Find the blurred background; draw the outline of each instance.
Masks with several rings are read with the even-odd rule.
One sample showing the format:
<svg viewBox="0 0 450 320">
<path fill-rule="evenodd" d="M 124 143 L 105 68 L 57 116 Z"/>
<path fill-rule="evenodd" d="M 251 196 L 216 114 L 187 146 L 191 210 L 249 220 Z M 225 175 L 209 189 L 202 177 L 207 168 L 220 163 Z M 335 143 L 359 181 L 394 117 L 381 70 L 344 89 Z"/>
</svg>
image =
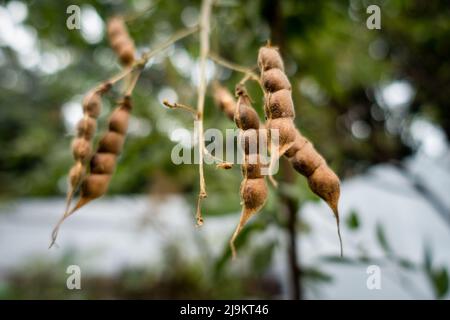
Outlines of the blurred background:
<svg viewBox="0 0 450 320">
<path fill-rule="evenodd" d="M 448 271 L 450 266 L 450 111 L 448 100 L 450 89 L 450 7 L 447 1 L 357 0 L 345 1 L 217 0 L 213 12 L 210 50 L 228 60 L 251 68 L 256 67 L 257 49 L 269 40 L 280 47 L 292 85 L 297 116 L 296 124 L 315 145 L 342 179 L 340 210 L 345 257 L 340 259 L 334 218 L 326 205 L 310 192 L 304 178 L 282 165 L 279 190 L 271 189 L 268 203 L 239 236 L 237 261 L 231 261 L 227 242 L 239 219 L 239 186 L 242 177 L 238 166 L 226 171 L 206 166 L 207 198 L 203 204 L 205 226 L 195 229 L 194 211 L 198 187 L 197 165 L 173 165 L 170 152 L 176 143 L 192 146 L 192 119 L 187 114 L 162 107 L 162 99 L 195 105 L 198 76 L 198 35 L 181 40 L 147 63 L 134 93 L 134 108 L 126 144 L 107 195 L 81 209 L 62 226 L 57 248 L 48 249 L 51 230 L 64 209 L 67 173 L 73 162 L 70 150 L 75 124 L 82 116 L 81 99 L 88 90 L 121 70 L 105 36 L 105 21 L 114 14 L 125 15 L 139 53 L 157 46 L 177 30 L 196 25 L 201 1 L 100 0 L 96 1 L 0 1 L 0 299 L 54 298 L 160 298 L 377 299 L 449 299 Z M 206 103 L 205 126 L 224 130 L 235 126 L 215 107 L 209 88 Z M 208 61 L 208 81 L 218 80 L 231 90 L 243 76 Z M 66 289 L 67 267 L 71 265 L 79 265 L 82 271 L 81 290 Z M 68 30 L 66 8 L 73 3 L 81 7 L 81 30 Z M 381 30 L 368 30 L 366 8 L 373 3 L 381 7 Z M 368 266 L 380 266 L 381 289 L 368 289 Z M 99 128 L 101 132 L 119 92 L 114 90 L 105 100 Z M 257 85 L 248 83 L 255 107 L 262 116 L 262 94 Z"/>
</svg>

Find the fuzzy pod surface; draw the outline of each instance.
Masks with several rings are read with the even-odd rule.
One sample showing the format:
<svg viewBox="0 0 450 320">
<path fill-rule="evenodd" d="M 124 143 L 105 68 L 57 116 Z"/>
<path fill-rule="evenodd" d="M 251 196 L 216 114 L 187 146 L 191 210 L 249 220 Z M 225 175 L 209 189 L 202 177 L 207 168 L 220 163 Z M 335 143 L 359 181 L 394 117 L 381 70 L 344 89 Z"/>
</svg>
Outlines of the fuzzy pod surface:
<svg viewBox="0 0 450 320">
<path fill-rule="evenodd" d="M 135 59 L 135 51 L 136 51 L 133 39 L 129 35 L 125 22 L 123 18 L 119 16 L 116 16 L 109 19 L 107 23 L 107 32 L 109 40 L 111 47 L 114 51 L 118 57 L 122 65 L 127 66 L 131 66 Z"/>
<path fill-rule="evenodd" d="M 279 136 L 279 140 L 278 142 L 281 149 L 286 145 L 293 143 L 297 139 L 296 128 L 292 118 L 277 118 L 275 119 L 268 119 L 267 123 L 267 127 L 271 136 L 276 132 L 277 132 Z"/>
<path fill-rule="evenodd" d="M 265 104 L 265 113 L 268 117 L 272 119 L 283 118 L 295 118 L 295 113 L 291 90 L 286 89 L 282 89 L 268 95 L 267 100 Z"/>
<path fill-rule="evenodd" d="M 258 65 L 261 70 L 267 70 L 275 68 L 280 69 L 280 70 L 284 71 L 284 64 L 280 54 L 278 48 L 270 46 L 264 46 L 259 49 L 258 56 Z"/>
<path fill-rule="evenodd" d="M 92 158 L 90 163 L 90 167 L 91 173 L 102 174 L 112 174 L 114 171 L 116 164 L 117 158 L 116 154 L 110 153 L 103 153 L 97 152 Z"/>
<path fill-rule="evenodd" d="M 268 134 L 271 135 L 272 130 L 277 130 L 279 134 L 279 156 L 284 155 L 289 159 L 294 169 L 307 178 L 310 189 L 330 206 L 335 216 L 336 220 L 341 252 L 343 254 L 339 222 L 338 203 L 340 195 L 340 186 L 339 179 L 335 173 L 330 169 L 325 160 L 317 151 L 309 140 L 303 137 L 294 124 L 295 111 L 292 99 L 291 85 L 287 77 L 284 72 L 284 65 L 281 56 L 276 48 L 269 46 L 260 48 L 258 55 L 258 63 L 261 73 L 261 82 L 265 90 L 265 104 L 264 109 L 267 120 L 267 128 L 270 129 Z M 271 168 L 274 164 L 274 157 L 271 158 Z"/>
<path fill-rule="evenodd" d="M 244 131 L 251 129 L 259 129 L 260 123 L 259 117 L 255 109 L 251 105 L 250 98 L 246 94 L 242 94 L 239 98 L 238 106 L 235 111 L 234 120 L 237 127 Z"/>
<path fill-rule="evenodd" d="M 95 90 L 96 91 L 90 92 L 84 97 L 83 104 L 82 103 L 83 108 L 83 112 L 92 118 L 98 118 L 101 112 L 101 106 L 102 102 L 101 98 L 101 94 L 100 92 Z"/>
<path fill-rule="evenodd" d="M 78 123 L 76 127 L 78 137 L 83 137 L 88 140 L 92 140 L 95 134 L 97 123 L 95 119 L 88 116 L 84 116 Z"/>
<path fill-rule="evenodd" d="M 291 147 L 287 150 L 286 151 L 284 155 L 289 159 L 293 157 L 307 142 L 310 142 L 298 131 L 300 130 L 296 129 L 296 136 L 294 142 Z"/>
<path fill-rule="evenodd" d="M 69 210 L 69 206 L 67 206 L 66 211 L 55 227 L 52 233 L 52 241 L 51 246 L 55 243 L 59 228 L 65 219 L 89 202 L 104 195 L 107 192 L 111 178 L 116 166 L 117 158 L 121 151 L 125 140 L 125 134 L 127 130 L 129 115 L 131 108 L 131 101 L 128 95 L 119 104 L 113 112 L 108 121 L 108 130 L 100 140 L 96 152 L 90 157 L 84 156 L 88 152 L 84 150 L 91 144 L 83 138 L 75 138 L 73 150 L 83 155 L 83 157 L 89 159 L 90 172 L 88 175 L 83 174 L 81 180 L 79 172 L 82 168 L 76 165 L 71 169 L 74 173 L 72 178 L 78 184 L 80 184 L 80 196 L 77 202 L 73 208 Z"/>
<path fill-rule="evenodd" d="M 90 157 L 92 152 L 92 150 L 90 142 L 83 137 L 79 138 L 76 138 L 73 140 L 72 147 L 73 154 L 74 158 L 83 162 L 87 161 Z"/>
<path fill-rule="evenodd" d="M 261 209 L 264 205 L 268 195 L 267 183 L 261 173 L 260 146 L 260 124 L 258 115 L 251 105 L 251 101 L 244 87 L 239 85 L 236 87 L 236 94 L 238 98 L 234 119 L 237 126 L 240 130 L 239 138 L 241 146 L 244 151 L 244 160 L 241 167 L 243 176 L 243 180 L 240 189 L 240 194 L 242 206 L 241 216 L 238 224 L 230 240 L 230 246 L 233 258 L 236 258 L 236 249 L 234 244 L 237 237 L 248 220 Z"/>
<path fill-rule="evenodd" d="M 325 164 L 325 160 L 316 150 L 311 142 L 307 141 L 300 150 L 298 150 L 295 154 L 290 160 L 295 170 L 304 176 L 307 177 L 311 176 L 315 171 L 316 169 Z"/>
<path fill-rule="evenodd" d="M 287 77 L 282 70 L 275 68 L 274 69 L 270 69 L 263 72 L 262 75 L 262 83 L 264 87 L 268 92 L 273 92 L 271 93 L 284 89 L 291 90 L 291 85 L 288 78 Z"/>
<path fill-rule="evenodd" d="M 118 133 L 122 135 L 126 135 L 128 127 L 130 115 L 130 111 L 128 107 L 120 106 L 114 110 L 108 122 L 109 129 L 110 131 Z"/>
</svg>

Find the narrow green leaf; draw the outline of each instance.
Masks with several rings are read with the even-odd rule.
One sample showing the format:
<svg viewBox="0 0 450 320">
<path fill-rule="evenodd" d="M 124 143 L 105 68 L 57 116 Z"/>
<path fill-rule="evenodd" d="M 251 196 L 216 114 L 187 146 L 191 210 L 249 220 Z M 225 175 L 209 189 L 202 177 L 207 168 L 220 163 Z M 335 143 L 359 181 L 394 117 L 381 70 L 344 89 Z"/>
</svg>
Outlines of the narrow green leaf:
<svg viewBox="0 0 450 320">
<path fill-rule="evenodd" d="M 387 240 L 384 229 L 381 224 L 378 223 L 376 227 L 376 235 L 378 242 L 382 248 L 386 253 L 391 253 L 392 251 L 390 246 Z"/>
<path fill-rule="evenodd" d="M 438 270 L 434 270 L 432 273 L 432 280 L 436 297 L 436 298 L 440 299 L 444 297 L 447 293 L 449 289 L 449 281 L 447 269 L 443 267 Z"/>
<path fill-rule="evenodd" d="M 352 230 L 356 230 L 359 228 L 360 224 L 359 218 L 357 212 L 354 210 L 352 210 L 350 214 L 346 220 L 346 224 L 349 229 Z"/>
<path fill-rule="evenodd" d="M 427 243 L 424 248 L 424 265 L 425 271 L 429 274 L 431 274 L 432 270 L 432 253 L 431 248 Z"/>
<path fill-rule="evenodd" d="M 332 281 L 333 279 L 330 275 L 314 267 L 306 267 L 302 269 L 302 275 L 306 280 L 310 280 L 316 282 L 324 282 L 328 283 Z"/>
</svg>

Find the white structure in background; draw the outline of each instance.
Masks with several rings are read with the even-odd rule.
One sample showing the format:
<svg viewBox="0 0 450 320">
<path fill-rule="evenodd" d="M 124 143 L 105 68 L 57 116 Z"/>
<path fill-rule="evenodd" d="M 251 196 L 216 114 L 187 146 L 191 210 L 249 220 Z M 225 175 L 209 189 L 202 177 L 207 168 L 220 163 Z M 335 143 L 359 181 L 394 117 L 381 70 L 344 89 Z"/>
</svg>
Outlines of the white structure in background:
<svg viewBox="0 0 450 320">
<path fill-rule="evenodd" d="M 171 197 L 162 202 L 142 196 L 109 198 L 92 202 L 67 221 L 62 228 L 58 242 L 66 249 L 73 249 L 87 258 L 83 262 L 76 261 L 85 273 L 114 273 L 125 267 L 147 265 L 158 271 L 163 254 L 164 245 L 175 242 L 183 244 L 182 254 L 188 259 L 194 259 L 199 253 L 198 240 L 203 238 L 213 254 L 220 254 L 238 220 L 238 214 L 224 217 L 209 217 L 204 227 L 196 230 L 189 205 L 180 197 Z M 385 228 L 387 237 L 394 251 L 415 262 L 422 262 L 424 243 L 428 242 L 433 250 L 433 262 L 450 268 L 450 227 L 427 201 L 415 191 L 410 181 L 394 167 L 389 165 L 376 166 L 366 174 L 343 182 L 341 209 L 343 222 L 351 210 L 358 211 L 361 223 L 360 230 L 355 232 L 349 230 L 343 224 L 343 238 L 346 257 L 356 257 L 363 248 L 373 256 L 382 258 L 384 254 L 375 237 L 375 226 L 379 221 Z M 307 289 L 306 293 L 309 298 L 377 299 L 406 298 L 433 298 L 432 290 L 424 276 L 419 273 L 405 273 L 394 266 L 381 265 L 382 288 L 378 290 L 367 290 L 367 266 L 326 263 L 320 259 L 325 255 L 336 255 L 339 251 L 334 219 L 325 204 L 318 202 L 305 205 L 301 217 L 310 224 L 313 232 L 301 237 L 299 252 L 303 265 L 316 265 L 334 277 L 332 283 L 322 285 L 316 290 Z M 60 258 L 65 249 L 47 250 L 51 229 L 64 208 L 64 200 L 59 199 L 28 199 L 1 209 L 0 216 L 0 276 L 36 258 L 43 260 Z M 407 162 L 407 167 L 425 183 L 450 209 L 450 199 L 447 195 L 450 188 L 449 155 L 436 161 L 419 155 Z M 278 247 L 272 271 L 282 280 L 287 273 L 285 253 Z M 285 237 L 274 228 L 269 228 L 265 234 L 256 237 Z"/>
<path fill-rule="evenodd" d="M 396 168 L 390 165 L 381 165 L 375 167 L 366 174 L 343 182 L 341 206 L 342 221 L 346 221 L 346 217 L 353 209 L 359 214 L 361 225 L 358 231 L 353 232 L 344 227 L 343 236 L 345 256 L 356 257 L 360 251 L 368 252 L 371 257 L 384 258 L 384 253 L 376 238 L 376 226 L 379 222 L 383 227 L 393 251 L 402 257 L 417 263 L 423 262 L 425 242 L 433 249 L 433 264 L 450 267 L 450 226 L 441 214 L 436 211 L 429 201 L 416 191 L 411 181 Z M 382 290 L 367 290 L 366 283 L 367 279 L 366 266 L 325 263 L 322 269 L 337 277 L 331 286 L 325 285 L 321 287 L 319 298 L 364 299 L 405 299 L 414 298 L 429 299 L 433 297 L 432 289 L 423 274 L 416 272 L 408 272 L 391 264 L 380 266 L 383 279 Z M 327 218 L 327 208 L 321 204 L 310 204 L 305 207 L 302 218 L 310 223 L 313 229 L 310 236 L 302 238 L 300 251 L 305 264 L 320 260 L 322 255 L 335 255 L 338 250 L 338 242 L 334 233 L 335 227 L 333 219 Z M 450 199 L 447 194 L 450 186 L 449 156 L 436 161 L 419 155 L 405 163 L 408 170 L 438 197 L 446 207 L 450 209 Z"/>
</svg>

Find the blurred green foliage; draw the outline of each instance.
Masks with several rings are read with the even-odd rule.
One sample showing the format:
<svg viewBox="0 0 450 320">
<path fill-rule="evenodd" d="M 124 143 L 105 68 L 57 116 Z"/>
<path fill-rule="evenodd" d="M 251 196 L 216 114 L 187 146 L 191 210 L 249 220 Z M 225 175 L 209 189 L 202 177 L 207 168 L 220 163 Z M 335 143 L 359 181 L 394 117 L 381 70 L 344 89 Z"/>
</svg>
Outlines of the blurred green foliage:
<svg viewBox="0 0 450 320">
<path fill-rule="evenodd" d="M 346 222 L 347 227 L 351 230 L 357 230 L 360 226 L 360 220 L 356 211 L 352 210 L 348 216 Z"/>
<path fill-rule="evenodd" d="M 450 8 L 447 1 L 394 0 L 306 1 L 260 0 L 256 1 L 218 0 L 213 12 L 211 39 L 212 51 L 233 62 L 253 68 L 256 64 L 257 49 L 269 39 L 281 49 L 292 86 L 297 115 L 296 123 L 342 178 L 358 173 L 374 164 L 401 159 L 411 153 L 416 146 L 411 141 L 410 123 L 417 117 L 429 119 L 450 137 L 450 110 L 447 106 L 447 96 L 450 91 Z M 19 3 L 26 4 L 26 18 L 15 24 L 37 41 L 31 55 L 20 49 L 21 37 L 4 42 L 6 29 L 0 30 L 0 151 L 0 198 L 61 195 L 65 192 L 67 172 L 73 162 L 70 152 L 72 135 L 66 122 L 70 104 L 80 104 L 84 92 L 120 71 L 120 67 L 105 37 L 90 42 L 83 33 L 94 25 L 84 26 L 82 30 L 68 30 L 66 8 L 73 4 L 79 5 L 84 13 L 96 13 L 104 23 L 109 16 L 120 14 L 135 18 L 128 22 L 129 30 L 140 51 L 155 47 L 176 31 L 195 23 L 200 1 L 101 0 L 97 1 L 2 1 L 0 3 L 2 12 Z M 142 74 L 134 94 L 134 125 L 138 130 L 129 136 L 108 193 L 183 193 L 195 203 L 198 190 L 197 166 L 193 165 L 173 165 L 170 151 L 176 142 L 172 134 L 177 127 L 192 130 L 192 118 L 184 113 L 163 108 L 161 98 L 175 99 L 194 106 L 196 100 L 193 70 L 198 54 L 198 36 L 192 36 L 179 42 L 149 64 Z M 260 279 L 278 243 L 269 241 L 249 254 L 252 274 L 228 275 L 229 249 L 227 244 L 212 268 L 214 276 L 204 275 L 197 264 L 179 260 L 175 249 L 167 249 L 167 273 L 157 280 L 152 270 L 126 270 L 117 277 L 91 277 L 82 297 L 227 298 L 251 297 L 272 298 L 279 294 L 279 284 L 273 279 Z M 0 286 L 0 297 L 33 298 L 61 297 L 61 279 L 56 279 L 51 271 L 58 266 L 33 265 L 31 272 L 19 272 Z M 208 215 L 223 214 L 239 210 L 240 169 L 236 167 L 228 171 L 218 170 L 213 166 L 206 166 L 208 197 L 203 204 Z M 413 88 L 414 96 L 399 122 L 395 122 L 394 111 L 386 107 L 379 98 L 380 88 L 397 80 L 407 81 Z M 264 210 L 267 214 L 244 229 L 236 244 L 240 252 L 246 252 L 250 233 L 262 231 L 274 220 L 279 225 L 286 224 L 278 198 L 272 193 Z M 431 258 L 426 258 L 424 268 L 437 297 L 443 297 L 448 290 L 448 274 L 446 269 L 432 265 Z M 304 179 L 296 176 L 296 184 L 280 184 L 279 195 L 290 199 L 315 200 Z M 208 91 L 205 113 L 205 126 L 224 130 L 235 126 L 216 109 Z M 415 264 L 396 256 L 392 251 L 382 226 L 377 226 L 376 236 L 387 257 L 405 268 L 414 268 Z M 382 30 L 366 29 L 366 6 L 377 3 L 382 9 Z M 216 65 L 214 77 L 231 90 L 243 76 Z M 117 89 L 107 96 L 100 120 L 100 131 L 104 130 L 107 117 L 120 93 Z M 304 267 L 302 277 L 317 282 L 329 282 L 330 276 L 313 267 Z M 262 94 L 257 84 L 249 83 L 248 89 L 258 111 L 262 117 Z M 357 213 L 353 212 L 346 221 L 349 228 L 357 232 L 360 225 Z M 362 252 L 360 259 L 328 259 L 342 263 L 370 262 L 366 252 Z M 61 56 L 68 62 L 62 69 L 50 70 L 51 62 Z M 31 67 L 33 58 L 39 57 L 39 62 Z M 299 225 L 307 232 L 308 226 Z"/>
<path fill-rule="evenodd" d="M 125 268 L 114 274 L 83 273 L 81 284 L 81 290 L 67 290 L 66 285 L 67 275 L 65 271 L 68 265 L 82 261 L 89 261 L 69 251 L 60 261 L 51 262 L 35 259 L 30 260 L 26 267 L 21 268 L 10 274 L 0 285 L 0 299 L 125 299 L 243 299 L 249 297 L 263 299 L 274 299 L 281 296 L 281 286 L 277 279 L 270 275 L 256 271 L 265 265 L 259 264 L 258 258 L 261 254 L 267 254 L 266 250 L 260 250 L 258 254 L 251 255 L 255 259 L 249 262 L 248 272 L 225 271 L 218 273 L 209 273 L 205 265 L 198 261 L 187 260 L 180 254 L 178 246 L 172 244 L 163 249 L 166 253 L 162 262 L 157 268 L 139 267 Z"/>
<path fill-rule="evenodd" d="M 375 98 L 375 90 L 383 83 L 398 79 L 407 79 L 417 92 L 402 126 L 406 126 L 415 114 L 423 114 L 439 124 L 448 133 L 448 110 L 444 97 L 450 82 L 448 4 L 444 1 L 374 1 L 382 8 L 382 30 L 368 30 L 365 25 L 367 3 L 363 1 L 278 1 L 263 0 L 247 2 L 220 0 L 215 8 L 211 35 L 213 51 L 234 62 L 251 67 L 256 66 L 257 49 L 271 37 L 275 45 L 279 42 L 286 61 L 287 72 L 292 82 L 297 111 L 297 124 L 342 176 L 358 172 L 371 164 L 404 157 L 412 147 L 401 140 L 401 135 L 386 131 L 387 113 L 375 119 L 372 113 L 382 110 Z M 72 1 L 26 1 L 28 14 L 21 24 L 37 37 L 36 52 L 43 59 L 61 49 L 69 56 L 69 64 L 58 72 L 47 73 L 36 67 L 26 67 L 20 52 L 7 45 L 1 45 L 0 126 L 0 178 L 2 182 L 0 193 L 1 197 L 62 194 L 65 189 L 65 175 L 72 162 L 70 151 L 71 134 L 65 126 L 61 107 L 68 102 L 80 102 L 84 92 L 120 70 L 104 36 L 98 43 L 89 43 L 83 36 L 83 30 L 68 30 L 65 25 L 67 16 L 66 9 Z M 159 100 L 164 94 L 176 92 L 180 102 L 195 104 L 195 89 L 188 66 L 182 71 L 174 62 L 178 54 L 187 55 L 193 64 L 198 54 L 198 38 L 193 36 L 178 43 L 168 51 L 170 59 L 157 59 L 145 70 L 134 94 L 134 115 L 148 129 L 148 133 L 129 136 L 109 193 L 160 192 L 185 192 L 194 198 L 197 187 L 196 167 L 192 165 L 172 165 L 170 153 L 174 143 L 169 136 L 176 127 L 192 128 L 192 120 L 183 113 L 163 108 Z M 174 32 L 193 22 L 198 12 L 199 1 L 153 1 L 106 1 L 76 1 L 83 11 L 94 9 L 103 21 L 113 14 L 138 15 L 128 23 L 130 32 L 139 48 L 152 48 Z M 205 203 L 209 213 L 224 213 L 238 208 L 238 190 L 240 175 L 237 168 L 225 173 L 209 165 L 205 173 L 210 196 Z M 206 127 L 234 128 L 219 112 L 208 94 L 206 105 Z M 215 75 L 231 90 L 241 76 L 217 66 Z M 359 121 L 369 128 L 369 135 L 363 138 L 352 135 L 352 124 Z M 248 87 L 258 109 L 261 114 L 261 92 L 255 84 Z M 118 95 L 117 91 L 110 95 L 100 122 L 103 129 L 107 114 Z M 11 1 L 0 1 L 6 9 Z"/>
</svg>

